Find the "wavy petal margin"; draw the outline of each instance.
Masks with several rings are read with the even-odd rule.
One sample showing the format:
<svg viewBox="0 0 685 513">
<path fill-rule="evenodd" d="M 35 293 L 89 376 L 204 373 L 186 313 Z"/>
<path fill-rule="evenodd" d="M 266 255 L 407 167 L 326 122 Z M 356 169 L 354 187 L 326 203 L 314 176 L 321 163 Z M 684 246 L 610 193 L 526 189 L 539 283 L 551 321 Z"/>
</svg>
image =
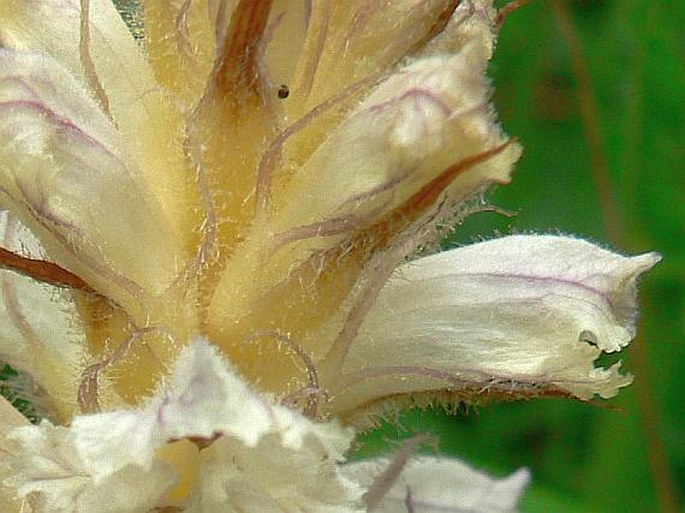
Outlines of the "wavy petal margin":
<svg viewBox="0 0 685 513">
<path fill-rule="evenodd" d="M 443 390 L 481 392 L 492 390 L 522 394 L 545 390 L 560 391 L 587 401 L 595 395 L 608 399 L 632 381 L 632 376 L 618 374 L 619 362 L 606 369 L 594 365 L 600 354 L 620 351 L 634 338 L 637 310 L 637 278 L 661 260 L 657 253 L 624 257 L 579 239 L 555 236 L 516 235 L 489 241 L 423 258 L 402 266 L 385 286 L 365 319 L 345 361 L 343 386 L 334 393 L 334 411 L 341 412 L 395 394 Z"/>
<path fill-rule="evenodd" d="M 12 434 L 19 447 L 11 464 L 15 474 L 8 482 L 22 498 L 37 492 L 43 508 L 39 511 L 98 513 L 112 510 L 106 502 L 98 502 L 97 497 L 128 498 L 128 503 L 119 505 L 114 510 L 124 513 L 146 511 L 156 505 L 165 506 L 173 497 L 196 512 L 225 511 L 228 503 L 243 511 L 291 510 L 314 504 L 318 512 L 356 513 L 362 490 L 353 482 L 341 476 L 337 468 L 352 440 L 353 432 L 335 423 L 316 423 L 254 392 L 237 376 L 209 343 L 198 339 L 183 351 L 168 383 L 142 409 L 117 411 L 76 417 L 68 429 L 47 424 L 17 428 Z M 174 474 L 163 460 L 174 461 L 174 453 L 189 448 L 198 473 L 196 485 L 181 479 L 174 492 Z"/>
</svg>

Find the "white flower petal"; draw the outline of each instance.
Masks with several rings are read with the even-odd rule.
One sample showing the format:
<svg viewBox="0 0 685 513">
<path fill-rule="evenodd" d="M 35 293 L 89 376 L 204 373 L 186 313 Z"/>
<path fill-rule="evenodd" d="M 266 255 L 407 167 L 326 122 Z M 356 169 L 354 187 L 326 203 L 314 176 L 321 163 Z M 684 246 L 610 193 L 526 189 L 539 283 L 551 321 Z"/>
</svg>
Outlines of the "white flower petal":
<svg viewBox="0 0 685 513">
<path fill-rule="evenodd" d="M 562 390 L 583 399 L 599 395 L 606 399 L 631 382 L 631 377 L 619 375 L 617 364 L 608 369 L 594 367 L 593 362 L 604 352 L 618 351 L 630 342 L 635 333 L 637 277 L 661 260 L 655 253 L 628 258 L 612 253 L 582 240 L 553 236 L 511 236 L 438 254 L 403 265 L 381 291 L 376 303 L 366 317 L 345 361 L 346 387 L 335 399 L 337 412 L 390 394 L 445 389 L 455 391 L 465 389 L 485 391 L 490 388 L 512 392 L 541 389 Z"/>
<path fill-rule="evenodd" d="M 192 498 L 188 513 L 223 513 L 231 505 L 237 510 L 253 513 L 279 513 L 285 511 L 314 511 L 322 513 L 361 513 L 361 489 L 355 482 L 340 476 L 338 464 L 342 456 L 329 450 L 328 441 L 322 438 L 318 428 L 323 427 L 312 424 L 310 434 L 304 437 L 299 448 L 287 447 L 279 433 L 271 433 L 263 436 L 253 448 L 235 438 L 223 437 L 201 452 L 201 469 L 199 477 L 199 490 Z"/>
<path fill-rule="evenodd" d="M 104 511 L 91 504 L 92 494 L 128 494 L 127 487 L 138 480 L 141 490 L 137 498 L 148 507 L 160 498 L 172 480 L 157 457 L 157 450 L 171 442 L 186 438 L 206 440 L 208 446 L 199 452 L 200 487 L 190 494 L 191 512 L 225 511 L 228 504 L 244 511 L 284 511 L 315 505 L 323 512 L 353 512 L 363 490 L 338 474 L 338 467 L 354 433 L 334 422 L 316 423 L 283 406 L 272 404 L 241 381 L 208 343 L 198 340 L 184 350 L 169 382 L 143 409 L 111 412 L 75 417 L 70 429 L 42 425 L 16 429 L 14 435 L 22 446 L 16 464 L 21 466 L 13 483 L 21 496 L 38 491 L 46 504 L 55 505 L 44 511 L 87 511 L 85 503 L 95 512 Z M 140 510 L 124 508 L 116 511 L 127 512 Z"/>
<path fill-rule="evenodd" d="M 19 499 L 13 496 L 13 492 L 6 487 L 0 483 L 0 510 L 4 513 L 24 513 L 21 508 L 21 503 Z M 0 464 L 1 467 L 1 461 Z"/>
<path fill-rule="evenodd" d="M 13 490 L 5 484 L 6 479 L 14 474 L 14 470 L 11 464 L 12 456 L 15 452 L 16 448 L 15 443 L 6 436 L 12 429 L 29 424 L 28 420 L 22 415 L 2 396 L 0 396 L 0 510 L 4 513 L 20 513 L 20 503 Z"/>
<path fill-rule="evenodd" d="M 497 32 L 495 20 L 497 11 L 493 4 L 493 0 L 462 0 L 442 32 L 432 39 L 420 53 L 421 56 L 429 55 L 457 53 L 460 49 L 469 44 L 475 45 L 482 60 L 489 60 L 492 56 L 496 39 Z"/>
<path fill-rule="evenodd" d="M 172 389 L 159 415 L 166 429 L 177 437 L 192 435 L 209 437 L 221 432 L 222 437 L 201 452 L 201 467 L 198 491 L 191 500 L 190 512 L 203 513 L 224 512 L 229 504 L 241 511 L 258 513 L 269 512 L 311 510 L 323 513 L 345 513 L 359 510 L 351 508 L 361 494 L 360 489 L 340 476 L 337 467 L 352 440 L 352 432 L 334 423 L 317 424 L 286 408 L 268 403 L 230 372 L 211 346 L 203 342 L 196 342 L 179 360 Z"/>
<path fill-rule="evenodd" d="M 2 199 L 41 240 L 51 257 L 67 268 L 75 270 L 95 287 L 101 286 L 116 300 L 122 300 L 120 287 L 133 295 L 141 288 L 148 292 L 160 293 L 177 274 L 182 249 L 162 217 L 160 205 L 139 178 L 135 166 L 122 148 L 119 135 L 99 108 L 67 70 L 50 57 L 1 49 L 0 54 L 0 183 L 3 194 Z M 134 246 L 125 243 L 133 233 L 147 243 Z"/>
<path fill-rule="evenodd" d="M 314 3 L 309 14 L 309 28 L 292 81 L 293 96 L 299 100 L 287 106 L 292 114 L 300 112 L 303 107 L 316 105 L 343 87 L 368 76 L 389 70 L 407 56 L 421 49 L 436 34 L 438 28 L 454 10 L 454 0 L 396 0 L 384 3 L 360 0 L 348 0 L 344 2 L 332 2 Z"/>
<path fill-rule="evenodd" d="M 40 426 L 29 426 L 15 429 L 11 435 L 20 445 L 12 464 L 13 475 L 5 483 L 16 489 L 18 496 L 25 497 L 32 493 L 38 504 L 37 511 L 44 513 L 146 513 L 154 506 L 158 499 L 173 483 L 173 475 L 166 466 L 158 461 L 150 471 L 134 467 L 127 467 L 103 480 L 94 479 L 92 470 L 79 456 L 74 440 L 75 432 L 45 423 Z M 120 445 L 120 450 L 126 451 L 126 445 Z"/>
<path fill-rule="evenodd" d="M 161 86 L 180 98 L 188 105 L 194 105 L 203 93 L 216 56 L 216 38 L 220 29 L 227 30 L 216 21 L 220 10 L 227 18 L 235 8 L 236 0 L 196 0 L 189 2 L 182 0 L 142 0 L 139 5 L 144 14 L 145 47 L 149 63 L 154 70 L 156 78 Z"/>
<path fill-rule="evenodd" d="M 32 384 L 40 390 L 41 398 L 32 395 L 23 398 L 32 400 L 38 410 L 52 415 L 54 419 L 67 419 L 73 414 L 79 379 L 79 366 L 86 356 L 84 341 L 74 304 L 69 294 L 52 286 L 41 283 L 12 271 L 0 270 L 0 360 L 31 377 Z M 1 212 L 0 217 L 0 244 L 5 249 L 36 259 L 43 258 L 43 251 L 38 242 L 28 230 L 6 212 Z"/>
<path fill-rule="evenodd" d="M 119 411 L 76 417 L 72 424 L 76 435 L 75 442 L 83 459 L 97 476 L 105 477 L 130 463 L 148 467 L 153 460 L 155 449 L 168 441 L 189 437 L 211 439 L 218 435 L 234 438 L 249 447 L 254 447 L 264 435 L 277 432 L 285 448 L 298 450 L 313 430 L 332 454 L 341 455 L 351 442 L 352 432 L 333 424 L 316 425 L 290 409 L 269 403 L 264 397 L 250 389 L 227 365 L 212 346 L 199 339 L 182 352 L 171 380 L 151 401 L 147 407 L 141 410 Z M 129 451 L 121 451 L 120 443 L 124 438 L 129 446 Z"/>
<path fill-rule="evenodd" d="M 4 396 L 0 396 L 0 458 L 3 458 L 8 449 L 6 445 L 7 441 L 6 436 L 9 431 L 17 427 L 28 425 L 29 421 L 14 408 Z"/>
<path fill-rule="evenodd" d="M 373 511 L 380 513 L 395 513 L 401 511 L 409 511 L 413 513 L 513 513 L 530 479 L 530 473 L 525 469 L 521 469 L 507 477 L 500 479 L 493 478 L 475 470 L 467 465 L 455 460 L 420 456 L 407 463 Z M 372 488 L 378 479 L 383 479 L 383 472 L 392 462 L 388 459 L 379 458 L 371 460 L 347 464 L 343 468 L 343 473 L 348 477 L 357 481 L 367 489 Z"/>
<path fill-rule="evenodd" d="M 507 138 L 495 123 L 489 105 L 489 93 L 484 73 L 486 62 L 480 61 L 476 46 L 467 45 L 458 55 L 424 58 L 407 65 L 375 88 L 368 97 L 312 154 L 304 164 L 286 161 L 274 182 L 272 203 L 268 216 L 258 216 L 246 241 L 231 257 L 234 264 L 226 268 L 212 302 L 210 319 L 217 324 L 225 323 L 226 315 L 240 316 L 251 295 L 258 295 L 284 280 L 299 263 L 307 261 L 313 251 L 329 249 L 397 209 L 421 202 L 437 190 L 447 204 L 454 204 L 489 184 L 507 182 L 514 163 L 520 155 L 520 148 L 514 143 L 507 145 Z M 399 218 L 418 216 L 421 212 L 404 213 Z M 417 210 L 428 210 L 437 198 Z M 485 160 L 466 165 L 479 156 Z M 445 179 L 441 186 L 432 183 Z M 422 195 L 427 186 L 431 192 Z M 292 198 L 307 198 L 301 202 Z"/>
<path fill-rule="evenodd" d="M 164 213 L 163 231 L 174 231 L 175 237 L 183 241 L 191 237 L 192 227 L 198 220 L 194 210 L 196 197 L 194 175 L 186 170 L 183 146 L 183 117 L 175 101 L 157 83 L 145 56 L 131 35 L 111 0 L 90 0 L 90 54 L 94 72 L 107 98 L 108 110 L 127 149 L 137 166 L 135 171 L 139 179 Z M 82 61 L 80 49 L 80 0 L 1 0 L 0 5 L 0 39 L 3 47 L 49 55 L 63 65 L 80 85 L 75 101 L 80 101 L 79 94 L 84 89 L 91 98 L 97 97 Z M 1 69 L 16 72 L 4 62 Z M 67 88 L 62 95 L 73 91 Z M 98 107 L 105 107 L 100 99 Z M 65 84 L 53 84 L 61 88 Z"/>
<path fill-rule="evenodd" d="M 157 88 L 154 77 L 144 56 L 110 0 L 90 0 L 90 52 L 95 70 L 109 100 L 111 111 L 118 125 L 126 125 L 136 118 L 135 109 L 140 109 L 143 94 L 148 94 Z M 83 87 L 87 88 L 89 83 L 79 49 L 80 37 L 80 0 L 3 0 L 0 4 L 0 39 L 5 47 L 23 51 L 40 52 L 53 57 L 67 67 L 72 74 L 80 80 Z"/>
<path fill-rule="evenodd" d="M 474 156 L 502 145 L 507 139 L 494 122 L 489 107 L 488 87 L 484 75 L 486 61 L 480 60 L 475 46 L 467 45 L 458 55 L 429 57 L 415 61 L 376 87 L 360 106 L 312 155 L 275 199 L 273 228 L 277 233 L 327 220 L 352 217 L 362 224 L 369 223 L 378 212 L 387 212 L 404 201 L 435 177 L 459 160 Z M 513 145 L 479 165 L 475 166 L 456 178 L 453 184 L 451 197 L 462 197 L 472 193 L 475 188 L 494 182 L 506 182 L 520 151 Z M 292 197 L 307 197 L 307 202 L 292 202 Z"/>
</svg>

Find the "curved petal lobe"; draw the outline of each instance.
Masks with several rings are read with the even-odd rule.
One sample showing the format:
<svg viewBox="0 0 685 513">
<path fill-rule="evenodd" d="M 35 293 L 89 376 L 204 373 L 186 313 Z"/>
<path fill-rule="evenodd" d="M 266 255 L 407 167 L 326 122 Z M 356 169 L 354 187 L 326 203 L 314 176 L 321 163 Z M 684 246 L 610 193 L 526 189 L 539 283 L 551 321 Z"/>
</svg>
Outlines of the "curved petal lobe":
<svg viewBox="0 0 685 513">
<path fill-rule="evenodd" d="M 654 252 L 634 257 L 623 257 L 578 239 L 553 236 L 510 236 L 434 255 L 403 265 L 381 291 L 377 302 L 367 316 L 346 360 L 344 384 L 338 392 L 336 410 L 347 409 L 394 394 L 435 390 L 502 390 L 514 393 L 547 389 L 560 390 L 583 399 L 591 399 L 595 394 L 608 399 L 633 380 L 618 373 L 620 362 L 607 369 L 595 367 L 594 362 L 601 354 L 618 351 L 633 339 L 635 331 L 637 277 L 661 260 Z"/>
<path fill-rule="evenodd" d="M 183 260 L 182 248 L 164 220 L 160 205 L 139 178 L 135 166 L 125 151 L 114 127 L 69 72 L 50 57 L 2 49 L 0 53 L 0 186 L 4 202 L 41 240 L 51 257 L 122 303 L 121 288 L 129 294 L 136 294 L 141 290 L 155 295 L 165 289 L 176 275 Z M 132 234 L 145 243 L 134 246 L 128 242 Z"/>
<path fill-rule="evenodd" d="M 493 478 L 475 470 L 460 461 L 424 456 L 420 456 L 407 463 L 392 483 L 388 483 L 387 490 L 372 511 L 380 513 L 393 513 L 401 511 L 416 513 L 515 513 L 517 504 L 530 480 L 530 473 L 525 469 L 521 469 L 507 477 L 500 479 Z M 359 482 L 366 488 L 372 489 L 375 483 L 384 479 L 384 470 L 392 465 L 391 460 L 381 458 L 348 464 L 343 467 L 345 475 Z"/>
<path fill-rule="evenodd" d="M 317 511 L 332 513 L 356 513 L 362 489 L 339 473 L 338 466 L 352 439 L 352 431 L 334 423 L 316 423 L 252 391 L 230 368 L 207 342 L 198 339 L 182 352 L 168 384 L 157 393 L 143 409 L 123 410 L 76 417 L 69 429 L 43 425 L 18 428 L 12 432 L 21 449 L 15 457 L 14 468 L 19 469 L 11 483 L 22 497 L 36 491 L 49 512 L 96 512 L 113 511 L 92 503 L 92 497 L 132 497 L 131 505 L 120 505 L 120 513 L 142 512 L 173 497 L 187 506 L 189 512 L 225 512 L 228 504 L 241 511 L 288 511 L 311 507 Z M 199 481 L 190 494 L 190 483 L 182 481 L 170 495 L 164 495 L 173 483 L 168 461 L 173 466 L 176 452 L 189 446 L 192 450 L 190 457 L 196 467 Z M 182 465 L 175 469 L 181 474 L 185 470 Z"/>
</svg>

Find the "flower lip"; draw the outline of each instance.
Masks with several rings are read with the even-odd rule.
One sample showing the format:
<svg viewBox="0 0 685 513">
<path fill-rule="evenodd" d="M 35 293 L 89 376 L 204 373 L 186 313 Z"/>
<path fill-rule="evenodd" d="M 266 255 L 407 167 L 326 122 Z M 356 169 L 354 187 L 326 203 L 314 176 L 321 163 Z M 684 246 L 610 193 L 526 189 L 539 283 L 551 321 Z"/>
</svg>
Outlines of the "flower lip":
<svg viewBox="0 0 685 513">
<path fill-rule="evenodd" d="M 517 390 L 521 395 L 560 391 L 585 400 L 597 395 L 607 399 L 632 381 L 632 377 L 619 375 L 620 361 L 607 369 L 594 366 L 600 354 L 621 351 L 635 336 L 637 278 L 660 260 L 659 254 L 651 253 L 629 258 L 606 251 L 581 240 L 563 237 L 530 235 L 506 237 L 426 257 L 403 265 L 382 289 L 375 304 L 365 318 L 345 360 L 338 388 L 332 389 L 334 411 L 353 411 L 356 400 L 360 405 L 378 401 L 384 396 L 445 390 L 470 394 L 484 390 Z"/>
</svg>

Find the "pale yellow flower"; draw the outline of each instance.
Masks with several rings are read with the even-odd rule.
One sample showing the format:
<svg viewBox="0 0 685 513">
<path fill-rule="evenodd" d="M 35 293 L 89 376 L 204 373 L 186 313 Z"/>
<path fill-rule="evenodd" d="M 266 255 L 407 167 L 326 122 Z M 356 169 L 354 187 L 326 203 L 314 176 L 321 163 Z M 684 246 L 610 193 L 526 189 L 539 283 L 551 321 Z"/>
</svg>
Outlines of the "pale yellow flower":
<svg viewBox="0 0 685 513">
<path fill-rule="evenodd" d="M 137 42 L 109 0 L 0 0 L 0 201 L 3 208 L 2 288 L 0 358 L 22 371 L 37 389 L 35 400 L 46 418 L 39 426 L 27 426 L 5 402 L 0 431 L 7 511 L 83 512 L 366 511 L 512 511 L 529 477 L 525 469 L 497 482 L 453 461 L 422 457 L 343 464 L 356 428 L 369 424 L 371 415 L 405 399 L 451 401 L 486 393 L 516 395 L 561 394 L 585 399 L 612 396 L 632 378 L 593 364 L 603 352 L 620 351 L 634 337 L 636 278 L 659 260 L 655 254 L 626 258 L 577 239 L 548 236 L 514 236 L 424 257 L 445 232 L 440 227 L 464 214 L 469 200 L 494 183 L 507 183 L 520 150 L 496 125 L 484 72 L 494 47 L 494 9 L 489 0 L 306 1 L 286 0 L 142 0 L 141 43 Z"/>
</svg>

